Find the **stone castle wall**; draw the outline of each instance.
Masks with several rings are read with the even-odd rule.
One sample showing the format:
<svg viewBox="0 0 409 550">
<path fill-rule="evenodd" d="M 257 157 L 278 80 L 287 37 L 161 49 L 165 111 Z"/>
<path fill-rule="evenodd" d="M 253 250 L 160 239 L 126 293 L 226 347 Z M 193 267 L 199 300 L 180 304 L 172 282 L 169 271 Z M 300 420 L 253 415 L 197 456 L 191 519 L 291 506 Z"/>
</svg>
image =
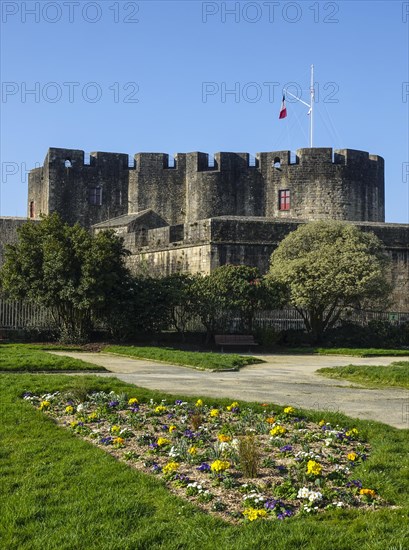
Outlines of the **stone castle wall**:
<svg viewBox="0 0 409 550">
<path fill-rule="evenodd" d="M 168 155 L 161 153 L 137 153 L 130 167 L 128 155 L 116 153 L 90 153 L 90 164 L 84 164 L 84 151 L 52 148 L 48 152 L 43 167 L 32 171 L 29 176 L 29 202 L 34 204 L 35 218 L 41 213 L 59 212 L 67 222 L 77 221 L 86 227 L 123 214 L 152 209 L 170 225 L 190 223 L 200 219 L 222 216 L 251 216 L 309 220 L 330 218 L 351 221 L 384 221 L 384 163 L 382 158 L 365 152 L 346 149 L 334 151 L 330 148 L 299 149 L 292 164 L 290 151 L 258 153 L 252 165 L 249 153 L 215 153 L 214 166 L 209 166 L 209 155 L 200 152 L 177 154 L 174 165 L 170 167 Z M 290 206 L 288 210 L 279 210 L 279 193 L 284 190 L 290 193 Z M 101 190 L 102 196 L 101 204 L 91 204 L 89 195 L 97 188 Z"/>
<path fill-rule="evenodd" d="M 17 241 L 18 235 L 18 228 L 22 225 L 27 222 L 27 218 L 7 217 L 0 217 L 0 268 L 4 261 L 4 252 L 6 244 L 13 244 Z"/>
</svg>

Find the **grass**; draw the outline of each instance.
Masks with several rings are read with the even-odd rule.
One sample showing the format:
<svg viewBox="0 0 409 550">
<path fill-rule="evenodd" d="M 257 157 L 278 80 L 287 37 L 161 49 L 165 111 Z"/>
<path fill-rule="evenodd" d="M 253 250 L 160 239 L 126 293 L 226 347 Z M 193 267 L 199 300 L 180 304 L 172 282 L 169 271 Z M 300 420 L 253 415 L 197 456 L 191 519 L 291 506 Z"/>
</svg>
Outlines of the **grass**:
<svg viewBox="0 0 409 550">
<path fill-rule="evenodd" d="M 15 372 L 48 372 L 71 371 L 106 371 L 105 368 L 79 360 L 72 359 L 67 357 L 52 355 L 46 352 L 48 350 L 52 351 L 63 350 L 75 351 L 79 348 L 63 346 L 41 345 L 19 344 L 0 344 L 0 372 L 10 371 Z"/>
<path fill-rule="evenodd" d="M 409 431 L 396 429 L 374 422 L 351 420 L 338 413 L 329 413 L 324 417 L 328 421 L 355 426 L 365 435 L 373 449 L 369 458 L 355 473 L 366 485 L 374 488 L 395 507 L 376 511 L 339 510 L 305 518 L 291 518 L 282 522 L 257 522 L 235 526 L 205 514 L 192 505 L 169 493 L 160 479 L 139 472 L 116 460 L 109 454 L 56 425 L 54 421 L 19 398 L 26 389 L 36 393 L 72 389 L 80 393 L 95 390 L 135 393 L 141 400 L 170 398 L 168 395 L 135 387 L 115 379 L 90 376 L 73 377 L 60 375 L 4 374 L 0 376 L 1 410 L 0 436 L 2 441 L 0 456 L 2 467 L 0 526 L 0 547 L 10 550 L 68 550 L 72 549 L 125 550 L 188 550 L 193 549 L 248 550 L 271 547 L 277 550 L 351 550 L 357 548 L 364 550 L 407 549 L 409 533 Z M 202 398 L 205 403 L 226 404 L 231 401 Z M 323 412 L 310 412 L 309 418 L 319 421 Z M 179 395 L 171 398 L 185 398 Z"/>
<path fill-rule="evenodd" d="M 315 348 L 314 352 L 320 355 L 347 355 L 359 357 L 380 357 L 384 356 L 409 357 L 409 350 L 395 349 L 388 349 L 366 348 Z"/>
<path fill-rule="evenodd" d="M 263 361 L 254 357 L 248 356 L 242 356 L 235 354 L 225 354 L 209 352 L 198 352 L 184 351 L 171 348 L 123 346 L 112 345 L 104 348 L 104 352 L 107 352 L 134 358 L 141 358 L 156 361 L 165 362 L 176 365 L 194 367 L 207 370 L 236 370 L 244 366 L 257 363 L 262 363 Z"/>
<path fill-rule="evenodd" d="M 283 354 L 320 355 L 337 355 L 361 357 L 381 357 L 385 356 L 402 357 L 409 357 L 409 350 L 395 349 L 362 348 L 342 348 L 300 347 L 302 348 L 294 347 L 292 348 L 276 348 L 275 353 Z"/>
<path fill-rule="evenodd" d="M 387 366 L 356 366 L 352 365 L 326 368 L 322 368 L 315 372 L 330 378 L 344 379 L 372 386 L 380 387 L 391 386 L 409 388 L 409 361 L 396 361 Z"/>
</svg>

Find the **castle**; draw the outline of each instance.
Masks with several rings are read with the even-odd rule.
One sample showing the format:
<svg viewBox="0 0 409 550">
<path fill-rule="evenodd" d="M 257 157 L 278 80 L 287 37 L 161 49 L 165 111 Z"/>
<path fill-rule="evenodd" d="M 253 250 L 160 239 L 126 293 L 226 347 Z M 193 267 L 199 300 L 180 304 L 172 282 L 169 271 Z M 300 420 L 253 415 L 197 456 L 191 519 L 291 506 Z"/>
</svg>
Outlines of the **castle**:
<svg viewBox="0 0 409 550">
<path fill-rule="evenodd" d="M 33 169 L 29 174 L 28 197 L 28 217 L 35 220 L 43 213 L 57 212 L 69 223 L 77 222 L 96 232 L 109 228 L 124 237 L 125 245 L 131 252 L 130 266 L 135 269 L 142 264 L 150 273 L 167 274 L 176 271 L 207 273 L 225 263 L 254 265 L 266 273 L 271 254 L 281 240 L 300 224 L 311 220 L 334 219 L 354 223 L 365 231 L 373 231 L 384 243 L 393 265 L 392 276 L 394 287 L 393 300 L 396 311 L 409 311 L 409 225 L 384 223 L 384 162 L 382 157 L 351 149 L 311 148 L 299 149 L 293 157 L 289 151 L 263 152 L 252 159 L 248 153 L 216 153 L 213 160 L 207 154 L 198 152 L 177 154 L 173 160 L 163 153 L 138 153 L 132 158 L 125 154 L 97 152 L 91 153 L 87 163 L 82 150 L 49 148 L 43 167 Z"/>
</svg>

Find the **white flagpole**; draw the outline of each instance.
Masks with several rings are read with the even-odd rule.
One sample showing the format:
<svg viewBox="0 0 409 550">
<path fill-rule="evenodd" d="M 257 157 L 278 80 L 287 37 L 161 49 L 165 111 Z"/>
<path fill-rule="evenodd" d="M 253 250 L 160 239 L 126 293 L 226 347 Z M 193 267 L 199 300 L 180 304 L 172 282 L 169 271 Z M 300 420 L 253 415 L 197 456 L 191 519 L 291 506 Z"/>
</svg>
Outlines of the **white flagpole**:
<svg viewBox="0 0 409 550">
<path fill-rule="evenodd" d="M 314 97 L 314 66 L 312 63 L 311 68 L 311 73 L 310 94 L 310 144 L 310 148 L 314 147 L 313 146 L 313 119 Z"/>
<path fill-rule="evenodd" d="M 314 100 L 315 96 L 314 81 L 314 66 L 312 63 L 311 68 L 310 93 L 310 105 L 295 95 L 290 92 L 286 89 L 283 90 L 284 95 L 288 95 L 294 98 L 301 103 L 305 105 L 309 108 L 308 114 L 310 117 L 310 148 L 314 147 L 313 146 L 313 120 Z"/>
</svg>

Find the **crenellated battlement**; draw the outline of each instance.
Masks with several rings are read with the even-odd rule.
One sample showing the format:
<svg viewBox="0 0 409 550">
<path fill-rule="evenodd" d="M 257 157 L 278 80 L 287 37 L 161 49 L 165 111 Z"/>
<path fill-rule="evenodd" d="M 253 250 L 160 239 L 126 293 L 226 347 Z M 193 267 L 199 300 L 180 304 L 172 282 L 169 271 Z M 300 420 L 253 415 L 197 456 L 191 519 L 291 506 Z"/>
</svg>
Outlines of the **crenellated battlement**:
<svg viewBox="0 0 409 550">
<path fill-rule="evenodd" d="M 254 158 L 248 152 L 217 152 L 213 155 L 200 151 L 175 154 L 142 152 L 131 156 L 123 153 L 95 152 L 86 155 L 82 149 L 49 148 L 43 168 L 31 170 L 29 177 L 29 211 L 35 218 L 42 212 L 58 211 L 69 221 L 78 221 L 87 226 L 116 216 L 151 209 L 172 225 L 191 223 L 196 220 L 222 216 L 249 216 L 307 220 L 330 218 L 354 221 L 384 221 L 384 158 L 366 152 L 349 149 L 315 148 L 302 148 L 293 153 L 288 150 L 282 150 L 257 153 Z M 286 197 L 285 205 L 281 200 L 284 192 Z"/>
<path fill-rule="evenodd" d="M 65 163 L 70 163 L 72 168 L 93 167 L 101 167 L 116 164 L 119 168 L 127 170 L 170 170 L 185 171 L 188 166 L 188 170 L 200 172 L 243 171 L 258 169 L 262 170 L 263 160 L 273 164 L 278 162 L 283 166 L 314 164 L 330 164 L 348 166 L 355 166 L 359 163 L 363 166 L 378 163 L 383 169 L 384 161 L 382 157 L 364 151 L 349 149 L 315 148 L 300 148 L 295 153 L 294 157 L 290 150 L 285 150 L 257 153 L 253 158 L 250 153 L 240 152 L 217 152 L 213 155 L 202 152 L 176 153 L 173 157 L 166 153 L 151 153 L 143 152 L 137 153 L 133 156 L 123 153 L 101 152 L 90 152 L 88 161 L 83 150 L 59 148 L 50 148 L 43 164 L 55 167 L 67 167 Z"/>
</svg>

